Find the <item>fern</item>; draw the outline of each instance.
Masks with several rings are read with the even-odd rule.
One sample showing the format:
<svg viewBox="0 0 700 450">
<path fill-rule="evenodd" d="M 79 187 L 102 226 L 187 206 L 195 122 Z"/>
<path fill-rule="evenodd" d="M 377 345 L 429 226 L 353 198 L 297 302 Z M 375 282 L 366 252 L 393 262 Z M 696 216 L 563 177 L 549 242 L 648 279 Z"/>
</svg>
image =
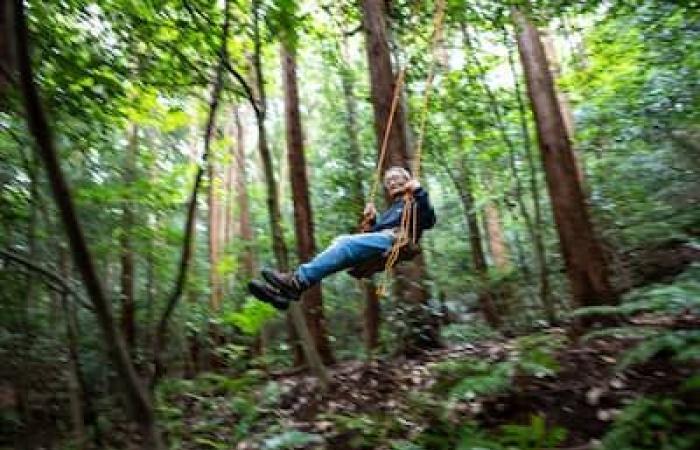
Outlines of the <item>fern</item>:
<svg viewBox="0 0 700 450">
<path fill-rule="evenodd" d="M 647 361 L 662 352 L 668 353 L 672 355 L 672 359 L 678 362 L 683 362 L 700 361 L 700 330 L 673 330 L 669 331 L 660 331 L 654 336 L 639 344 L 624 354 L 618 365 L 618 370 L 623 370 L 629 366 Z"/>
<path fill-rule="evenodd" d="M 548 429 L 545 419 L 542 415 L 533 415 L 529 425 L 505 425 L 501 427 L 502 433 L 501 441 L 508 448 L 514 448 L 520 450 L 536 450 L 555 447 L 564 441 L 567 435 L 567 430 L 557 426 Z"/>
<path fill-rule="evenodd" d="M 473 398 L 478 395 L 484 395 L 497 393 L 503 391 L 510 385 L 510 381 L 515 370 L 515 365 L 511 362 L 501 362 L 492 365 L 488 365 L 482 370 L 464 378 L 451 389 L 449 393 L 449 397 L 454 400 L 468 398 Z"/>
<path fill-rule="evenodd" d="M 598 306 L 582 308 L 575 311 L 573 315 L 578 317 L 594 315 L 615 315 L 630 316 L 643 312 L 652 312 L 670 314 L 677 314 L 687 311 L 700 314 L 700 264 L 694 264 L 676 279 L 673 284 L 656 284 L 649 287 L 634 290 L 625 295 L 619 305 L 613 306 Z"/>
<path fill-rule="evenodd" d="M 603 448 L 607 450 L 689 450 L 700 448 L 700 415 L 681 400 L 670 398 L 641 398 L 624 409 L 602 441 Z"/>
</svg>

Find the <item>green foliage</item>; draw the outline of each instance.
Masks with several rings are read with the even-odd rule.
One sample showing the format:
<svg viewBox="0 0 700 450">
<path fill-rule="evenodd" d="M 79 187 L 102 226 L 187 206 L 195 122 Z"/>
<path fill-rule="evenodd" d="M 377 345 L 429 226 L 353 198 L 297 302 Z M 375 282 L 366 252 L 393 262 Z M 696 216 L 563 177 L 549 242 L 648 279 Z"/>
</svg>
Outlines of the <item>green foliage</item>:
<svg viewBox="0 0 700 450">
<path fill-rule="evenodd" d="M 700 284 L 698 276 L 700 272 L 700 265 L 695 265 L 690 267 L 671 284 L 659 284 L 635 290 L 627 294 L 619 305 L 615 306 L 583 308 L 574 312 L 577 316 L 600 315 L 608 315 L 624 317 L 630 317 L 640 313 L 654 314 L 660 317 L 671 317 L 683 313 L 700 311 Z M 681 363 L 695 362 L 700 361 L 700 331 L 692 329 L 668 329 L 664 327 L 645 327 L 640 325 L 611 328 L 593 331 L 586 336 L 588 340 L 607 336 L 635 338 L 644 338 L 639 343 L 625 353 L 617 365 L 618 370 L 623 370 L 632 365 L 645 362 L 662 353 L 672 360 Z"/>
<path fill-rule="evenodd" d="M 648 338 L 625 353 L 623 357 L 618 364 L 618 369 L 622 370 L 632 365 L 645 362 L 659 354 L 664 353 L 671 356 L 672 360 L 679 362 L 700 362 L 700 330 L 676 330 L 672 331 L 658 331 L 655 336 Z"/>
<path fill-rule="evenodd" d="M 302 448 L 310 444 L 317 444 L 323 442 L 323 438 L 320 436 L 315 434 L 302 432 L 297 430 L 290 430 L 265 439 L 263 446 L 263 450 L 278 450 Z"/>
<path fill-rule="evenodd" d="M 356 415 L 340 414 L 323 414 L 321 419 L 332 421 L 340 433 L 349 433 L 348 445 L 354 449 L 373 449 L 385 442 L 393 435 L 406 431 L 400 419 L 393 414 L 360 414 Z"/>
<path fill-rule="evenodd" d="M 267 304 L 248 297 L 240 311 L 229 313 L 222 317 L 222 322 L 236 327 L 246 334 L 251 335 L 257 334 L 265 323 L 272 317 L 276 315 L 276 310 L 271 306 Z"/>
<path fill-rule="evenodd" d="M 700 313 L 700 264 L 692 264 L 684 273 L 680 275 L 670 284 L 657 284 L 633 290 L 625 295 L 618 306 L 601 306 L 582 308 L 577 309 L 574 313 L 575 316 L 583 317 L 591 315 L 631 316 L 640 312 L 658 313 L 674 315 L 683 312 L 689 312 Z"/>
<path fill-rule="evenodd" d="M 498 336 L 498 332 L 482 322 L 476 321 L 475 322 L 461 323 L 454 323 L 441 327 L 441 337 L 447 342 L 455 344 L 472 343 L 488 339 L 496 338 Z"/>
<path fill-rule="evenodd" d="M 643 397 L 638 399 L 624 409 L 602 440 L 603 448 L 607 450 L 689 450 L 698 448 L 700 444 L 700 414 L 683 400 L 670 398 Z"/>
<path fill-rule="evenodd" d="M 565 344 L 565 338 L 559 335 L 551 334 L 534 334 L 519 338 L 516 342 L 515 349 L 508 353 L 505 360 L 496 362 L 485 359 L 471 357 L 440 363 L 434 367 L 439 380 L 436 386 L 436 392 L 448 388 L 452 400 L 470 399 L 480 395 L 496 394 L 505 390 L 512 384 L 512 380 L 515 375 L 520 375 L 541 377 L 554 375 L 561 368 L 553 355 Z"/>
<path fill-rule="evenodd" d="M 505 425 L 501 427 L 501 440 L 507 449 L 530 450 L 538 450 L 556 447 L 566 439 L 567 433 L 566 429 L 559 427 L 553 427 L 549 428 L 546 423 L 545 418 L 541 415 L 533 415 L 529 425 Z"/>
</svg>

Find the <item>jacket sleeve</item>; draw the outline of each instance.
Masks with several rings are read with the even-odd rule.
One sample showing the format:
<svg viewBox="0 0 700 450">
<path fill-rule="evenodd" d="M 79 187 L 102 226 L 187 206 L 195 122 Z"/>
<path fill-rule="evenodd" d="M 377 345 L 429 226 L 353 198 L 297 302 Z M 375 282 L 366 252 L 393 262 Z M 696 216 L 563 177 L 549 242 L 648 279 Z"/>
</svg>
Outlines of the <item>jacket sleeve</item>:
<svg viewBox="0 0 700 450">
<path fill-rule="evenodd" d="M 433 206 L 430 202 L 428 192 L 420 186 L 413 194 L 418 206 L 420 227 L 423 229 L 431 229 L 436 223 L 436 217 Z"/>
</svg>

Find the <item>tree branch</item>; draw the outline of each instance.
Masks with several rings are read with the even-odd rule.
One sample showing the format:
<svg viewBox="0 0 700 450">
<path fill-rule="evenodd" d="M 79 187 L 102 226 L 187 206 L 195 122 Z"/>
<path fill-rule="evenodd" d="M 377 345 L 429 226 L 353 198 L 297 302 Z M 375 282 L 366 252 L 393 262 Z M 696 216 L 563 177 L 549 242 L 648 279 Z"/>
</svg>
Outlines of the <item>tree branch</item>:
<svg viewBox="0 0 700 450">
<path fill-rule="evenodd" d="M 19 264 L 32 271 L 37 273 L 52 281 L 48 285 L 55 290 L 72 295 L 78 302 L 81 306 L 93 312 L 95 311 L 94 307 L 88 304 L 85 300 L 71 285 L 72 283 L 51 270 L 34 263 L 24 256 L 9 250 L 0 249 L 0 256 L 6 260 Z"/>
</svg>

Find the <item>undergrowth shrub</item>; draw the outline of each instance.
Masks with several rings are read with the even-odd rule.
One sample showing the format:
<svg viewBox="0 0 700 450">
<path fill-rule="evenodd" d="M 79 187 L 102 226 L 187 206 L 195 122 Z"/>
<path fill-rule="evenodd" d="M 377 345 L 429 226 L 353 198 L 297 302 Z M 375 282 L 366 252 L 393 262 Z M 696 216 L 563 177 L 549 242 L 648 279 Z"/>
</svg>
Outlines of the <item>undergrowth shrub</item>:
<svg viewBox="0 0 700 450">
<path fill-rule="evenodd" d="M 507 352 L 504 361 L 494 361 L 472 357 L 438 363 L 434 368 L 437 375 L 437 381 L 434 392 L 449 392 L 448 397 L 453 401 L 473 398 L 479 395 L 497 394 L 507 389 L 512 384 L 514 376 L 531 376 L 542 377 L 555 375 L 560 366 L 555 357 L 556 352 L 564 345 L 566 341 L 564 336 L 548 333 L 542 333 L 521 337 L 515 341 L 515 348 Z"/>
<path fill-rule="evenodd" d="M 657 284 L 632 291 L 625 296 L 619 305 L 582 308 L 576 311 L 575 315 L 581 317 L 592 315 L 600 316 L 605 315 L 628 319 L 643 312 L 652 317 L 677 317 L 684 314 L 700 314 L 700 264 L 692 266 L 682 274 L 671 285 Z M 663 354 L 673 361 L 681 363 L 700 363 L 700 329 L 677 329 L 660 326 L 652 321 L 649 325 L 636 324 L 593 331 L 585 336 L 586 340 L 609 336 L 617 338 L 637 338 L 641 341 L 624 354 L 617 365 L 618 370 L 623 370 L 632 365 L 645 362 L 659 355 Z"/>
<path fill-rule="evenodd" d="M 700 448 L 700 412 L 696 407 L 692 408 L 688 401 L 677 398 L 650 398 L 644 397 L 638 399 L 624 409 L 602 441 L 604 450 L 691 450 Z"/>
</svg>

